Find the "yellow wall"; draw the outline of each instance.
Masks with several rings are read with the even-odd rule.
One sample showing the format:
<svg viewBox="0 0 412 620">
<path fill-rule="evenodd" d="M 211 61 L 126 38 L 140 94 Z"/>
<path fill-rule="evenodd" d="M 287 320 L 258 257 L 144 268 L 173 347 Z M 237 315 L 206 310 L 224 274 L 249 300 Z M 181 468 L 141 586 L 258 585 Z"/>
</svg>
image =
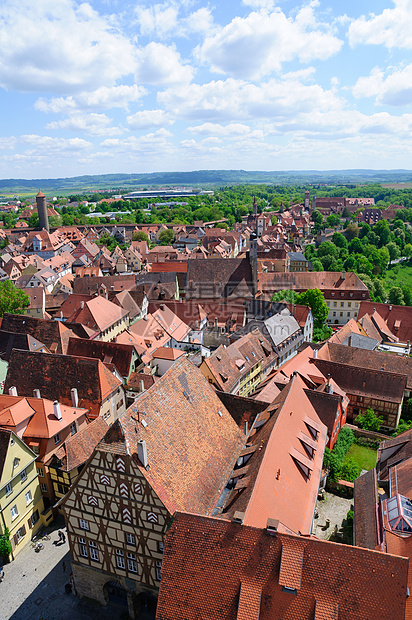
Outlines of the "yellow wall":
<svg viewBox="0 0 412 620">
<path fill-rule="evenodd" d="M 17 554 L 25 545 L 42 524 L 42 514 L 44 507 L 35 461 L 36 455 L 12 432 L 0 483 L 0 508 L 2 515 L 0 522 L 0 533 L 4 532 L 4 524 L 10 531 L 10 540 L 12 545 L 13 555 Z M 38 519 L 35 525 L 31 528 L 29 522 L 30 517 L 38 511 Z M 25 530 L 18 542 L 13 537 L 23 530 Z M 7 483 L 11 483 L 12 489 L 7 495 L 6 490 Z M 26 495 L 29 491 L 32 499 L 27 502 Z M 12 515 L 11 509 L 16 507 L 17 511 Z M 24 472 L 23 477 L 20 475 Z"/>
</svg>

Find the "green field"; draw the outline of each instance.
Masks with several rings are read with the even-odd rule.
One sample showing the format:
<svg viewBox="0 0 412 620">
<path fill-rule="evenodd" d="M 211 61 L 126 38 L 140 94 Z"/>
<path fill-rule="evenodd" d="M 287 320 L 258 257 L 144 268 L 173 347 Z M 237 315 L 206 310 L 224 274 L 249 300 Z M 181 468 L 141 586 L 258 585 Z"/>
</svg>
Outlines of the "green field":
<svg viewBox="0 0 412 620">
<path fill-rule="evenodd" d="M 350 448 L 345 457 L 344 462 L 345 464 L 351 458 L 358 466 L 362 471 L 363 469 L 368 470 L 373 469 L 376 465 L 376 450 L 370 448 L 365 446 L 358 445 L 353 443 Z"/>
<path fill-rule="evenodd" d="M 412 266 L 405 263 L 401 264 L 389 268 L 386 273 L 384 280 L 386 285 L 389 289 L 394 286 L 407 286 L 412 287 Z"/>
</svg>

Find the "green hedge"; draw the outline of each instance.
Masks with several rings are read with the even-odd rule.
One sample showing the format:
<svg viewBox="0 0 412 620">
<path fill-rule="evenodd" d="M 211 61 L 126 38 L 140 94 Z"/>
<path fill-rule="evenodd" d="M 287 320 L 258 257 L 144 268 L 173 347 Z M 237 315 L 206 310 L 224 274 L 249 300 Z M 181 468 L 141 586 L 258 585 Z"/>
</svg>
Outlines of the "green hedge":
<svg viewBox="0 0 412 620">
<path fill-rule="evenodd" d="M 341 478 L 343 461 L 350 447 L 355 442 L 355 437 L 353 431 L 348 428 L 343 428 L 339 434 L 333 450 L 326 448 L 325 450 L 323 466 L 330 470 L 330 477 L 334 480 Z"/>
</svg>

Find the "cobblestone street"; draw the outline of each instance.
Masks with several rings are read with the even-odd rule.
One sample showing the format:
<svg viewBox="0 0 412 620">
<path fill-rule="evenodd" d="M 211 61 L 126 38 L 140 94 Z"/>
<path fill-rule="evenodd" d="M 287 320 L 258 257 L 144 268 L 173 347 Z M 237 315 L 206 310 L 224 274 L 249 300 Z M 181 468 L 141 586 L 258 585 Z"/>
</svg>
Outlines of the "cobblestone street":
<svg viewBox="0 0 412 620">
<path fill-rule="evenodd" d="M 58 544 L 58 530 L 63 528 L 63 520 L 60 516 L 51 527 L 47 528 L 47 533 L 51 535 L 51 540 L 43 540 L 44 548 L 37 553 L 29 544 L 19 553 L 14 561 L 4 566 L 4 579 L 0 584 L 0 620 L 88 620 L 96 618 L 100 620 L 119 620 L 125 611 L 114 607 L 104 608 L 83 602 L 73 593 L 66 593 L 65 586 L 70 580 L 71 567 L 68 543 Z"/>
</svg>

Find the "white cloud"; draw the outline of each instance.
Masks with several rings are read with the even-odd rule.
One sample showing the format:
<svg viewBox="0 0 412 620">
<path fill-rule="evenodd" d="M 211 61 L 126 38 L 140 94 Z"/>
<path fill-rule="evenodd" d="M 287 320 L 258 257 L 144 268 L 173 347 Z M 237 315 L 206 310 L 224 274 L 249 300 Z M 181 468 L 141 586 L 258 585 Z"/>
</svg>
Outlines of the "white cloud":
<svg viewBox="0 0 412 620">
<path fill-rule="evenodd" d="M 15 147 L 17 139 L 13 136 L 9 136 L 11 137 L 0 137 L 0 150 L 13 150 Z"/>
<path fill-rule="evenodd" d="M 188 120 L 201 120 L 207 122 L 223 122 L 252 119 L 291 119 L 295 116 L 304 112 L 321 111 L 341 109 L 343 104 L 333 91 L 326 91 L 316 84 L 305 85 L 298 81 L 290 79 L 283 81 L 273 79 L 258 86 L 245 81 L 230 78 L 224 81 L 214 81 L 201 85 L 195 84 L 168 89 L 158 94 L 158 101 L 164 108 L 176 117 Z"/>
<path fill-rule="evenodd" d="M 274 4 L 274 0 L 242 0 L 242 4 L 246 6 L 252 7 L 254 9 L 265 9 L 269 10 L 273 8 Z"/>
<path fill-rule="evenodd" d="M 155 42 L 151 42 L 142 50 L 138 54 L 138 68 L 136 74 L 136 80 L 144 83 L 156 85 L 166 85 L 186 83 L 191 81 L 193 77 L 193 69 L 191 66 L 182 64 L 179 53 L 174 46 L 168 46 Z"/>
<path fill-rule="evenodd" d="M 36 0 L 35 6 L 31 0 L 3 0 L 0 4 L 0 29 L 2 33 L 0 40 L 0 84 L 3 88 L 24 91 L 74 92 L 97 88 L 103 85 L 112 85 L 120 77 L 133 73 L 135 66 L 135 49 L 131 42 L 116 30 L 110 20 L 101 16 L 88 4 L 78 4 L 71 0 Z"/>
<path fill-rule="evenodd" d="M 73 132 L 77 132 L 80 131 L 92 136 L 111 135 L 122 133 L 122 130 L 116 127 L 110 127 L 111 119 L 104 114 L 89 113 L 91 114 L 76 113 L 65 119 L 51 122 L 46 125 L 46 129 L 56 130 L 61 129 Z"/>
<path fill-rule="evenodd" d="M 47 136 L 41 136 L 33 134 L 23 135 L 19 138 L 21 143 L 30 147 L 26 152 L 26 155 L 35 154 L 43 157 L 59 155 L 63 155 L 70 152 L 80 152 L 88 149 L 92 147 L 92 143 L 80 138 L 72 138 L 68 139 L 60 138 L 55 138 Z"/>
<path fill-rule="evenodd" d="M 184 33 L 205 33 L 210 32 L 213 28 L 213 18 L 210 9 L 206 7 L 203 7 L 192 13 L 186 18 L 181 22 L 181 31 Z"/>
<path fill-rule="evenodd" d="M 354 21 L 350 24 L 348 33 L 350 45 L 353 46 L 360 44 L 384 45 L 389 48 L 393 48 L 412 49 L 412 0 L 393 0 L 394 8 L 388 8 L 383 10 L 381 14 L 376 15 L 372 13 L 368 16 L 364 15 Z"/>
<path fill-rule="evenodd" d="M 110 87 L 103 86 L 92 92 L 83 92 L 74 96 L 64 97 L 55 97 L 48 100 L 41 98 L 37 99 L 34 105 L 34 109 L 47 113 L 69 113 L 75 110 L 100 109 L 122 108 L 127 110 L 130 103 L 135 102 L 147 93 L 145 88 L 135 85 L 121 85 Z"/>
<path fill-rule="evenodd" d="M 195 134 L 203 135 L 224 136 L 241 136 L 246 134 L 250 134 L 251 128 L 247 125 L 236 123 L 229 124 L 225 126 L 219 124 L 211 123 L 203 123 L 202 125 L 196 126 L 188 127 L 188 130 Z"/>
<path fill-rule="evenodd" d="M 163 37 L 171 31 L 175 31 L 177 27 L 177 23 L 178 9 L 174 6 L 164 3 L 162 4 L 155 4 L 147 8 L 137 6 L 135 10 L 140 27 L 140 31 L 143 36 L 155 34 L 159 37 Z"/>
<path fill-rule="evenodd" d="M 310 5 L 301 9 L 294 19 L 288 18 L 278 7 L 271 14 L 264 10 L 250 13 L 246 18 L 236 17 L 216 34 L 207 37 L 195 51 L 200 61 L 211 66 L 213 71 L 230 74 L 235 77 L 256 79 L 280 70 L 283 63 L 297 59 L 306 62 L 316 59 L 324 60 L 341 50 L 342 42 L 330 32 L 330 27 L 317 21 L 314 14 L 314 6 Z"/>
<path fill-rule="evenodd" d="M 359 78 L 356 83 L 353 89 L 353 93 L 355 97 L 369 97 L 376 96 L 376 104 L 395 106 L 403 106 L 412 104 L 412 63 L 406 66 L 398 69 L 392 69 L 390 73 L 385 77 L 384 71 L 376 66 L 372 71 L 369 76 Z"/>
<path fill-rule="evenodd" d="M 119 153 L 138 152 L 149 152 L 148 149 L 163 149 L 171 146 L 168 139 L 173 136 L 168 130 L 161 128 L 155 132 L 139 137 L 131 136 L 124 139 L 106 139 L 101 143 L 101 147 L 110 149 Z"/>
<path fill-rule="evenodd" d="M 173 122 L 165 113 L 163 110 L 157 109 L 159 110 L 146 110 L 140 111 L 134 114 L 126 117 L 127 123 L 131 129 L 147 129 L 152 127 L 156 127 L 173 124 Z"/>
</svg>

